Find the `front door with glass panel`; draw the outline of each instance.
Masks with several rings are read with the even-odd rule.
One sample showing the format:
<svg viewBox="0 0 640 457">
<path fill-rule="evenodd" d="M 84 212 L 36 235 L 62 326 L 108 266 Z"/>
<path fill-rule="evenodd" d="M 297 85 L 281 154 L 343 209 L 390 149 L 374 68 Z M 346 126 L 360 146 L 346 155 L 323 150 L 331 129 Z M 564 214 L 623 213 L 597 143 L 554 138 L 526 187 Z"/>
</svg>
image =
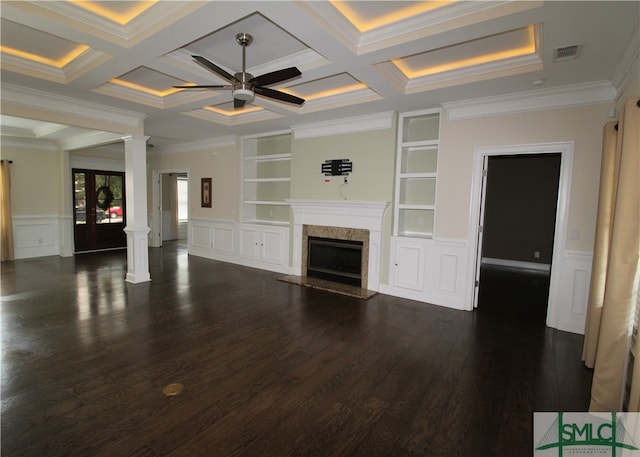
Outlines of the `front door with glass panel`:
<svg viewBox="0 0 640 457">
<path fill-rule="evenodd" d="M 76 252 L 118 248 L 126 248 L 126 235 L 124 231 L 126 214 L 125 209 L 125 184 L 124 173 L 120 172 L 73 169 L 74 209 L 74 240 Z"/>
</svg>

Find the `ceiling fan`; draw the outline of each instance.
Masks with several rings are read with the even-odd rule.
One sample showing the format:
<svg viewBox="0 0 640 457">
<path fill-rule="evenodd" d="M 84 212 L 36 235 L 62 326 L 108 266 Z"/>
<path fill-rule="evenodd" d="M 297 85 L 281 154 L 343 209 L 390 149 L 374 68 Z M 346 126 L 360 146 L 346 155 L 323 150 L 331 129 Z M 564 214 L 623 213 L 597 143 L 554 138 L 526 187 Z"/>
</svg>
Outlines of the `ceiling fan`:
<svg viewBox="0 0 640 457">
<path fill-rule="evenodd" d="M 264 97 L 299 105 L 303 104 L 305 100 L 293 95 L 266 87 L 301 75 L 297 67 L 291 67 L 271 72 L 255 77 L 245 71 L 246 65 L 246 47 L 252 43 L 253 37 L 247 33 L 237 33 L 236 42 L 242 46 L 242 71 L 232 75 L 202 56 L 195 55 L 191 56 L 207 69 L 229 81 L 232 85 L 180 85 L 172 87 L 183 89 L 230 89 L 233 95 L 234 103 L 234 108 L 242 108 L 248 102 L 252 102 L 256 94 Z"/>
</svg>

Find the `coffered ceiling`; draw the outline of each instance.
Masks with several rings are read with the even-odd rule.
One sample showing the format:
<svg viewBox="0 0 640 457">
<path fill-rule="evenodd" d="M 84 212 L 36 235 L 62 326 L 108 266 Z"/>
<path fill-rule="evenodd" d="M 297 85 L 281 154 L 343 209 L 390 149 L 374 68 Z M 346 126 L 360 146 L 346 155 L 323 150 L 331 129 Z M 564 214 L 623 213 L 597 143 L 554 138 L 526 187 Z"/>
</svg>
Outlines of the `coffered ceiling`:
<svg viewBox="0 0 640 457">
<path fill-rule="evenodd" d="M 144 114 L 145 132 L 157 146 L 197 141 L 220 136 L 266 132 L 287 127 L 385 111 L 404 111 L 435 107 L 442 103 L 604 81 L 617 85 L 616 76 L 630 58 L 628 49 L 638 32 L 639 3 L 634 1 L 575 2 L 561 1 L 277 1 L 189 2 L 173 1 L 2 1 L 1 25 L 2 90 L 25 88 Z M 176 89 L 172 86 L 198 84 L 221 85 L 229 82 L 195 62 L 191 55 L 201 55 L 232 75 L 242 69 L 242 49 L 234 38 L 238 32 L 250 33 L 255 40 L 246 49 L 247 72 L 260 75 L 295 65 L 303 75 L 268 87 L 306 99 L 302 107 L 258 96 L 243 109 L 234 109 L 231 91 L 216 89 Z M 3 136 L 29 131 L 39 138 L 60 142 L 60 136 L 87 134 L 46 123 L 38 127 L 3 115 Z M 554 58 L 554 50 L 576 45 L 577 56 Z"/>
</svg>

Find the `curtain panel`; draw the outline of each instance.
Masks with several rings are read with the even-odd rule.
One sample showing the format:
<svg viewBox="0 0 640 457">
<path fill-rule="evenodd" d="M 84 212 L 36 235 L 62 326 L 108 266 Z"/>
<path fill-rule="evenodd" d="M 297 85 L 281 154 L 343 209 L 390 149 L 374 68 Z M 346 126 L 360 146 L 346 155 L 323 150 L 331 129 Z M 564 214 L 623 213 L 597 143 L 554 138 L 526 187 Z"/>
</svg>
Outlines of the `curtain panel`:
<svg viewBox="0 0 640 457">
<path fill-rule="evenodd" d="M 1 160 L 0 163 L 0 261 L 14 260 L 14 247 L 11 202 L 11 191 L 10 168 L 10 162 L 6 160 Z"/>
<path fill-rule="evenodd" d="M 637 300 L 640 261 L 640 97 L 633 97 L 626 101 L 618 122 L 609 122 L 604 126 L 603 149 L 596 233 L 583 356 L 586 365 L 594 369 L 590 411 L 620 411 L 622 406 L 623 390 Z M 632 398 L 640 398 L 640 378 L 632 379 Z M 636 399 L 636 405 L 630 404 L 629 409 L 636 410 L 640 405 Z M 640 365 L 632 371 L 640 371 Z"/>
</svg>

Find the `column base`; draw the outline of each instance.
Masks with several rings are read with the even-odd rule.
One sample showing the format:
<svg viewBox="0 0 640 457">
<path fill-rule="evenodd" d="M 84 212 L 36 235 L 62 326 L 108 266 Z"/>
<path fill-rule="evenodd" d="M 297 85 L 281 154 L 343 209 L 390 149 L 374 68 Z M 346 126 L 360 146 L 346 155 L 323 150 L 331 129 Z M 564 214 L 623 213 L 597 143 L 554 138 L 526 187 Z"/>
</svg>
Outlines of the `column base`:
<svg viewBox="0 0 640 457">
<path fill-rule="evenodd" d="M 127 268 L 126 281 L 132 283 L 139 283 L 151 281 L 149 270 L 148 259 L 148 234 L 150 231 L 150 227 L 139 227 L 135 228 L 125 227 L 124 230 L 127 236 Z"/>
</svg>

